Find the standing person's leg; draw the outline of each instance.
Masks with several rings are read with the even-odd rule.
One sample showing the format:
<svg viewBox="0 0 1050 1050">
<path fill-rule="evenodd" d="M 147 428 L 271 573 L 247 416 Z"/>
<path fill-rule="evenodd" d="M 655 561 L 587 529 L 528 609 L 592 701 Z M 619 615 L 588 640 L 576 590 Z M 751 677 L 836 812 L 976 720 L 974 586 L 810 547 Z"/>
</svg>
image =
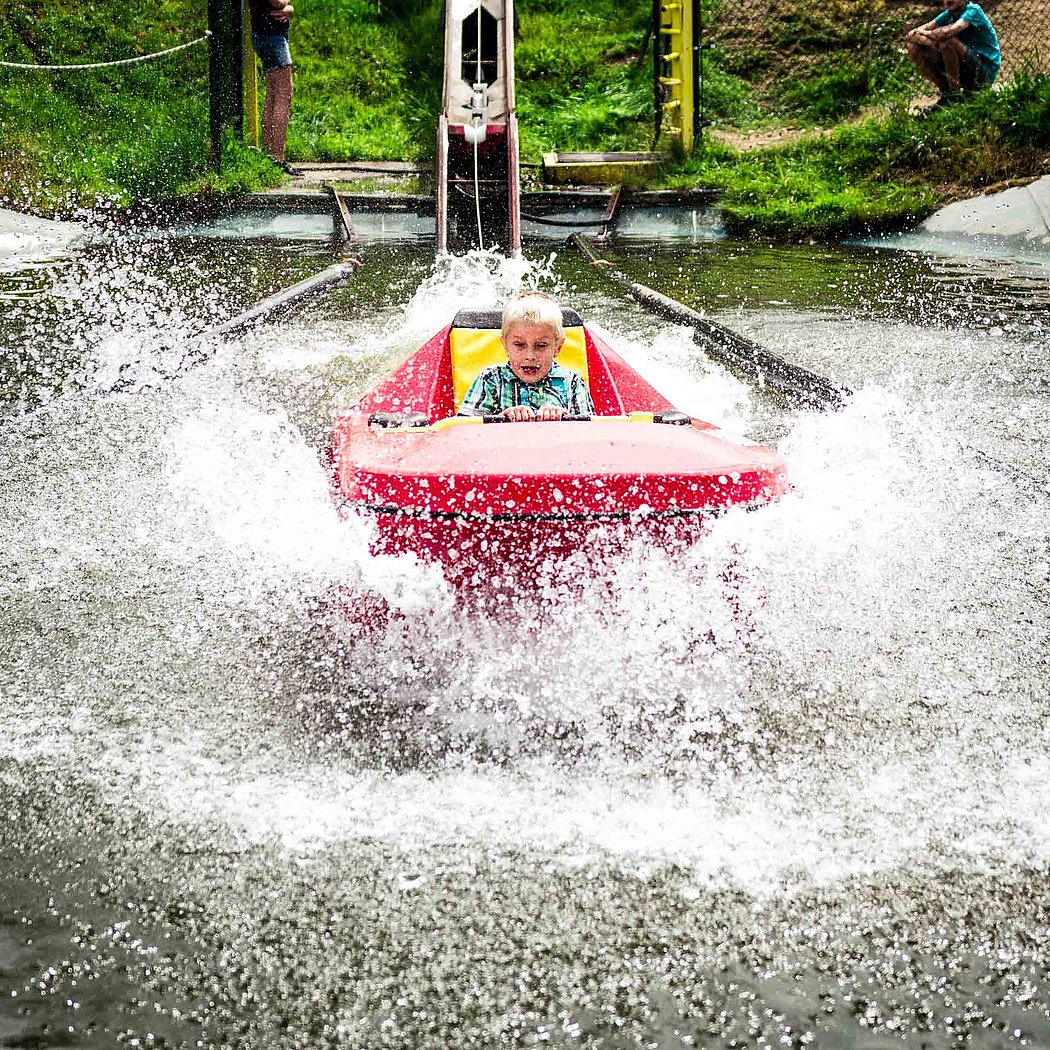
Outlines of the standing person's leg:
<svg viewBox="0 0 1050 1050">
<path fill-rule="evenodd" d="M 264 150 L 277 162 L 283 164 L 285 156 L 285 145 L 289 120 L 293 90 L 292 66 L 288 65 L 269 71 L 266 75 L 266 94 L 263 117 L 262 142 Z"/>
<path fill-rule="evenodd" d="M 285 143 L 290 112 L 292 93 L 292 68 L 290 51 L 287 37 L 275 34 L 260 34 L 252 33 L 253 46 L 263 65 L 265 81 L 265 96 L 261 124 L 261 148 L 280 165 L 284 163 Z"/>
<path fill-rule="evenodd" d="M 270 70 L 264 73 L 264 81 L 265 85 L 263 110 L 261 115 L 260 138 L 260 146 L 267 155 L 274 157 L 274 148 L 272 142 L 272 133 L 274 124 L 273 111 L 276 99 L 276 94 L 271 85 L 270 79 L 274 71 Z"/>
</svg>

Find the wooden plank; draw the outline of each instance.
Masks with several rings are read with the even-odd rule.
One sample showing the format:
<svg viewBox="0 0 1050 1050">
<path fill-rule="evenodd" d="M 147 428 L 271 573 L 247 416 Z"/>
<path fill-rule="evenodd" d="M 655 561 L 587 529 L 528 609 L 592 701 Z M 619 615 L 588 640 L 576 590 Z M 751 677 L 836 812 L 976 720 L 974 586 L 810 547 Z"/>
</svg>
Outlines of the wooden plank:
<svg viewBox="0 0 1050 1050">
<path fill-rule="evenodd" d="M 601 228 L 597 236 L 597 240 L 605 240 L 609 237 L 611 228 L 615 221 L 619 209 L 622 196 L 622 185 L 618 184 L 612 188 L 609 201 L 604 218 L 604 224 Z"/>
<path fill-rule="evenodd" d="M 341 240 L 354 243 L 357 239 L 349 211 L 342 194 L 333 186 L 329 186 L 328 190 L 333 201 L 337 235 Z"/>
</svg>

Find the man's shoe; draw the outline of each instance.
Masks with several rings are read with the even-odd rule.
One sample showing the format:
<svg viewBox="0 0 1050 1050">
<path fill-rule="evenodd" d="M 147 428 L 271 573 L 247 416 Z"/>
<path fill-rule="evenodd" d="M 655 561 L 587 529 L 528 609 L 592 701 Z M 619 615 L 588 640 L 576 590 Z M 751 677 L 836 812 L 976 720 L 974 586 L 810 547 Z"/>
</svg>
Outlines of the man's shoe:
<svg viewBox="0 0 1050 1050">
<path fill-rule="evenodd" d="M 965 96 L 961 90 L 949 91 L 941 95 L 939 99 L 933 105 L 930 109 L 936 109 L 947 108 L 957 104 L 963 101 Z"/>
</svg>

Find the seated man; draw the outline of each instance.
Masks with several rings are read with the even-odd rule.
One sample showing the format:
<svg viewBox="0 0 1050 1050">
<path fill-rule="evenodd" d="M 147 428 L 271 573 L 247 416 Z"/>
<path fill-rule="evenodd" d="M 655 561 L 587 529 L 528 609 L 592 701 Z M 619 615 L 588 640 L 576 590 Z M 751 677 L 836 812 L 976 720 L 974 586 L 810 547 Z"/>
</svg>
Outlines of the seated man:
<svg viewBox="0 0 1050 1050">
<path fill-rule="evenodd" d="M 999 72 L 1001 58 L 997 33 L 980 5 L 962 0 L 947 0 L 947 8 L 929 22 L 910 31 L 905 38 L 908 55 L 927 79 L 939 90 L 940 97 L 934 108 L 952 104 L 962 99 L 962 91 L 975 91 L 994 82 Z"/>
<path fill-rule="evenodd" d="M 561 308 L 543 292 L 531 291 L 522 293 L 509 302 L 503 313 L 500 339 L 509 363 L 482 369 L 467 392 L 459 414 L 471 416 L 502 415 L 512 421 L 555 420 L 567 415 L 593 415 L 594 406 L 586 385 L 579 375 L 554 362 L 565 340 Z"/>
</svg>

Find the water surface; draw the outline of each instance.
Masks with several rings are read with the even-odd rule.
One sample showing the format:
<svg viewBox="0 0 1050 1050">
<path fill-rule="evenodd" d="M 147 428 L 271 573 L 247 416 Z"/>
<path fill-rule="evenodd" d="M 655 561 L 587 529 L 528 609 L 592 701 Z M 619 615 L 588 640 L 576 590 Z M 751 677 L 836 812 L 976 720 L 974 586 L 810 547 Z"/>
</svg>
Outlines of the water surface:
<svg viewBox="0 0 1050 1050">
<path fill-rule="evenodd" d="M 0 430 L 0 1046 L 324 1047 L 657 1046 L 1049 1046 L 1048 496 L 1041 437 L 1049 423 L 1044 353 L 1050 298 L 1035 274 L 1018 264 L 953 262 L 863 248 L 828 250 L 625 242 L 608 253 L 626 272 L 856 390 L 846 410 L 821 415 L 778 404 L 708 362 L 687 331 L 647 316 L 565 248 L 537 250 L 522 264 L 479 256 L 433 264 L 424 247 L 399 242 L 372 249 L 357 280 L 292 317 L 187 359 L 185 341 L 253 301 L 329 264 L 330 244 L 193 237 L 94 245 L 56 263 L 0 277 L 4 417 Z M 671 558 L 643 548 L 614 565 L 578 569 L 577 584 L 494 618 L 456 602 L 432 567 L 369 556 L 364 526 L 335 516 L 317 455 L 332 417 L 464 306 L 496 305 L 523 284 L 538 283 L 577 307 L 684 409 L 775 443 L 790 463 L 796 491 L 763 513 L 724 516 L 695 550 Z M 363 626 L 359 613 L 380 603 L 399 615 Z"/>
</svg>

